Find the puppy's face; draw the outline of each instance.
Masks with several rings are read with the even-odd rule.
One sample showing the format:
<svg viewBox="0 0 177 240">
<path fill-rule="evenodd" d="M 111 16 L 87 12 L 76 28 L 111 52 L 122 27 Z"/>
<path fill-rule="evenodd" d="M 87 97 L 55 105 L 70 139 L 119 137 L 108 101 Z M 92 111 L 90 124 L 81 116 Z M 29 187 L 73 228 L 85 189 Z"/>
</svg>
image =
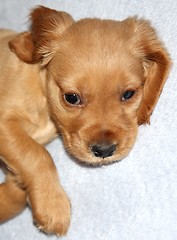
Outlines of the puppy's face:
<svg viewBox="0 0 177 240">
<path fill-rule="evenodd" d="M 62 37 L 58 51 L 48 65 L 49 81 L 49 92 L 51 106 L 57 123 L 59 126 L 63 136 L 65 144 L 70 153 L 81 160 L 91 164 L 104 164 L 121 159 L 129 152 L 133 145 L 137 134 L 137 111 L 141 103 L 144 78 L 144 72 L 143 67 L 140 61 L 131 55 L 125 38 L 118 38 L 116 30 L 120 28 L 112 22 L 105 22 L 100 25 L 99 21 L 90 21 L 85 20 L 76 24 L 67 31 Z"/>
<path fill-rule="evenodd" d="M 71 16 L 64 12 L 59 12 L 44 7 L 40 7 L 31 12 L 31 32 L 19 34 L 16 38 L 9 43 L 11 50 L 15 52 L 20 59 L 28 63 L 40 63 L 41 67 L 46 69 L 47 75 L 47 91 L 51 114 L 62 134 L 65 145 L 69 152 L 77 158 L 90 164 L 106 164 L 121 159 L 128 154 L 134 143 L 136 138 L 138 125 L 149 123 L 150 117 L 157 102 L 164 85 L 167 78 L 170 66 L 170 59 L 166 50 L 158 38 L 155 31 L 146 20 L 134 18 L 129 18 L 123 21 L 117 21 L 93 19 L 87 19 L 75 22 Z"/>
</svg>

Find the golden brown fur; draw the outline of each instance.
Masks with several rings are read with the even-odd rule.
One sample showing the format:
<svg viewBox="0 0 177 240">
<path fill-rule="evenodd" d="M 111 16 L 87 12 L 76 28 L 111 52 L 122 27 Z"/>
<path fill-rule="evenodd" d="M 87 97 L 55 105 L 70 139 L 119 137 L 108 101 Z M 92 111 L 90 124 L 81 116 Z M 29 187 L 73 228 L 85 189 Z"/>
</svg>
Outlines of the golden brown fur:
<svg viewBox="0 0 177 240">
<path fill-rule="evenodd" d="M 92 165 L 110 163 L 121 159 L 127 155 L 135 142 L 139 125 L 148 123 L 168 75 L 170 64 L 170 60 L 167 52 L 158 38 L 155 31 L 145 19 L 129 18 L 121 22 L 117 21 L 94 19 L 85 19 L 75 22 L 70 15 L 64 12 L 59 12 L 41 6 L 31 13 L 31 30 L 20 34 L 7 30 L 0 30 L 0 47 L 1 51 L 0 60 L 0 156 L 7 169 L 7 177 L 5 183 L 0 184 L 0 222 L 6 221 L 22 211 L 28 201 L 31 207 L 34 220 L 39 228 L 46 232 L 53 233 L 60 235 L 65 234 L 68 228 L 70 220 L 70 203 L 58 179 L 56 168 L 49 154 L 42 145 L 56 137 L 58 130 L 62 135 L 65 146 L 72 155 L 80 160 Z"/>
</svg>

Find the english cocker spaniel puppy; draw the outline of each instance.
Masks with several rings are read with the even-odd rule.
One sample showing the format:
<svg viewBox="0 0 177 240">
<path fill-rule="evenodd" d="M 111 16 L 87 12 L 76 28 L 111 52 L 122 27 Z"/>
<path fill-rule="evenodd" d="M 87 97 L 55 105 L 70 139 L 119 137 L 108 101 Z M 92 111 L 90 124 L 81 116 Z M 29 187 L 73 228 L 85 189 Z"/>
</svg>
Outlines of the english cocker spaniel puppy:
<svg viewBox="0 0 177 240">
<path fill-rule="evenodd" d="M 66 234 L 70 221 L 70 202 L 60 183 L 56 168 L 50 155 L 43 145 L 55 138 L 60 131 L 65 146 L 71 155 L 88 164 L 93 165 L 107 164 L 122 159 L 129 153 L 136 139 L 138 125 L 149 123 L 151 115 L 157 102 L 168 75 L 170 66 L 170 58 L 162 43 L 148 21 L 134 17 L 120 21 L 93 19 L 84 19 L 76 22 L 68 13 L 45 8 L 41 6 L 33 10 L 30 15 L 31 21 L 31 28 L 28 32 L 17 33 L 10 30 L 0 30 L 0 37 L 0 124 L 0 157 L 5 167 L 7 173 L 5 182 L 0 185 L 0 221 L 3 222 L 13 217 L 23 210 L 27 203 L 31 206 L 34 221 L 38 228 L 46 232 L 61 235 Z"/>
</svg>

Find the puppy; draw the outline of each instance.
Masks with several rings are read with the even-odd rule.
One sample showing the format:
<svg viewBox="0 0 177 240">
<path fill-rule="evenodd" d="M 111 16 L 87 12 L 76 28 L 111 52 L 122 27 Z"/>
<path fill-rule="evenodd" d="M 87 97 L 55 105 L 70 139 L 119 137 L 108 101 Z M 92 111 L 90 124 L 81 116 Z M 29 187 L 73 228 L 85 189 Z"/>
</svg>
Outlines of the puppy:
<svg viewBox="0 0 177 240">
<path fill-rule="evenodd" d="M 0 156 L 7 169 L 6 181 L 0 185 L 0 221 L 3 222 L 13 217 L 22 211 L 28 202 L 31 207 L 34 221 L 39 228 L 48 233 L 62 235 L 66 233 L 70 222 L 70 202 L 60 183 L 55 166 L 50 155 L 43 146 L 57 136 L 59 131 L 62 135 L 64 144 L 71 155 L 88 164 L 95 165 L 107 164 L 124 158 L 130 151 L 135 141 L 139 125 L 149 123 L 151 115 L 157 102 L 168 75 L 170 67 L 170 58 L 162 43 L 158 38 L 155 31 L 145 19 L 129 18 L 123 21 L 118 21 L 94 19 L 85 19 L 75 22 L 69 14 L 40 6 L 31 12 L 31 26 L 30 31 L 21 33 L 1 29 L 0 36 L 0 73 Z"/>
</svg>

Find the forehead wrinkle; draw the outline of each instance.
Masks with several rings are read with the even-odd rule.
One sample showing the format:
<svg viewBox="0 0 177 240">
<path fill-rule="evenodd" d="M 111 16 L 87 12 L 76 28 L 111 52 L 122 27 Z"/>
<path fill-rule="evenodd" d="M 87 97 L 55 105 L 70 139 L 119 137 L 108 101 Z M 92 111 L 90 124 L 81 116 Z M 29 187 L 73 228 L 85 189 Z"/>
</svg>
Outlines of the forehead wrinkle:
<svg viewBox="0 0 177 240">
<path fill-rule="evenodd" d="M 124 68 L 120 66 L 116 69 L 112 70 L 106 68 L 100 69 L 81 69 L 77 71 L 77 68 L 66 75 L 68 75 L 68 76 L 59 81 L 59 86 L 60 85 L 67 91 L 75 91 L 78 93 L 82 93 L 83 95 L 92 96 L 96 97 L 98 95 L 102 96 L 102 98 L 117 94 L 127 88 L 137 88 L 141 85 L 142 81 L 141 80 L 141 76 L 138 75 L 140 74 L 135 74 L 134 72 L 130 71 L 132 69 L 124 69 Z"/>
</svg>

